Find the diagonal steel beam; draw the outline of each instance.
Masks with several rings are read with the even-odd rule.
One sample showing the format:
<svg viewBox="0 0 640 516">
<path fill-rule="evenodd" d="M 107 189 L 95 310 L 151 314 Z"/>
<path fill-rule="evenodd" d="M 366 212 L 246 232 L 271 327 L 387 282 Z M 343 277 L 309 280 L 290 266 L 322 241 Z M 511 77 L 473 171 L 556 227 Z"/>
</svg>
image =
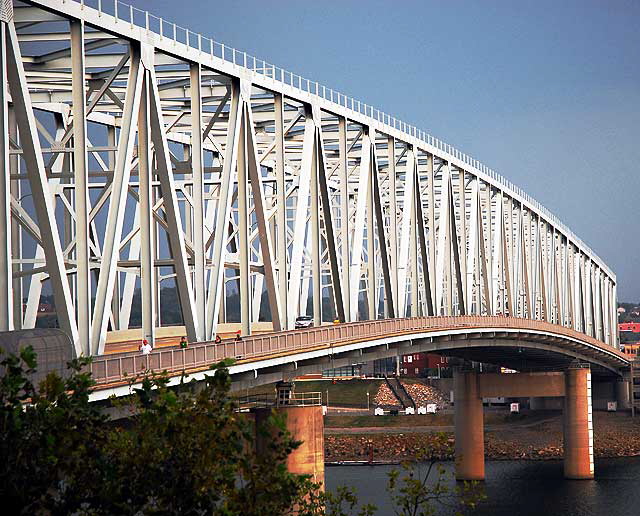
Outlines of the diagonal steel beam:
<svg viewBox="0 0 640 516">
<path fill-rule="evenodd" d="M 7 61 L 7 77 L 16 116 L 26 168 L 42 237 L 42 243 L 52 286 L 60 328 L 70 337 L 77 355 L 81 354 L 83 350 L 79 339 L 71 293 L 66 275 L 60 239 L 55 217 L 55 211 L 50 194 L 33 111 L 16 32 L 13 23 L 0 22 L 4 29 Z"/>
<path fill-rule="evenodd" d="M 161 100 L 158 92 L 154 69 L 150 68 L 149 94 L 151 99 L 149 112 L 151 137 L 156 157 L 157 175 L 161 188 L 161 194 L 164 199 L 164 203 L 170 252 L 173 259 L 176 276 L 176 283 L 184 322 L 189 341 L 195 341 L 201 333 L 200 326 L 205 321 L 199 321 L 195 307 L 195 300 L 190 271 L 187 260 L 187 255 L 185 241 L 176 191 L 175 181 L 172 170 L 168 145 L 164 130 L 165 126 L 163 121 Z"/>
<path fill-rule="evenodd" d="M 111 300 L 113 295 L 121 234 L 123 225 L 127 192 L 127 185 L 129 181 L 136 129 L 136 123 L 139 107 L 144 73 L 141 71 L 140 48 L 132 44 L 129 74 L 123 119 L 113 178 L 107 223 L 98 283 L 96 290 L 92 328 L 92 354 L 103 354 L 106 337 L 107 326 L 110 314 Z"/>
</svg>

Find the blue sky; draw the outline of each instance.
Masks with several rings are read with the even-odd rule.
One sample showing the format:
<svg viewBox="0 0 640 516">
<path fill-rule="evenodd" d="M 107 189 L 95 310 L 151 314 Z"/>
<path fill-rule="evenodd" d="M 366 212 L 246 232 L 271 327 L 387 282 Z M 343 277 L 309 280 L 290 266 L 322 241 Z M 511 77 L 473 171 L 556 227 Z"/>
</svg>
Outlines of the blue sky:
<svg viewBox="0 0 640 516">
<path fill-rule="evenodd" d="M 450 1 L 430 2 L 366 1 L 184 0 L 133 0 L 132 4 L 189 29 L 206 35 L 359 99 L 423 129 L 482 161 L 527 191 L 563 220 L 617 272 L 619 300 L 640 302 L 640 1 Z"/>
</svg>

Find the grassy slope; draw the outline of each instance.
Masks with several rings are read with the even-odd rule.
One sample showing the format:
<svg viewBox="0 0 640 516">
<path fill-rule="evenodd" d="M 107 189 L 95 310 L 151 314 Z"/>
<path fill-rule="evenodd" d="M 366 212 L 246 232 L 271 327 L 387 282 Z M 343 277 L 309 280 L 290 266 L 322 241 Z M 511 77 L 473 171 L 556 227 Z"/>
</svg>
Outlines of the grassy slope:
<svg viewBox="0 0 640 516">
<path fill-rule="evenodd" d="M 364 380 L 358 379 L 353 379 L 349 380 L 337 380 L 335 384 L 329 380 L 320 380 L 298 381 L 294 384 L 296 392 L 322 392 L 323 399 L 326 403 L 326 395 L 328 390 L 329 402 L 330 406 L 360 407 L 366 408 L 367 404 L 367 390 L 370 394 L 370 402 L 372 407 L 374 399 L 379 387 L 383 380 L 377 379 Z"/>
<path fill-rule="evenodd" d="M 323 402 L 326 402 L 327 390 L 329 395 L 329 402 L 330 406 L 339 406 L 365 408 L 367 407 L 367 390 L 370 394 L 370 403 L 372 408 L 374 405 L 374 398 L 380 385 L 385 380 L 379 379 L 368 379 L 366 380 L 356 379 L 350 380 L 338 380 L 335 384 L 330 380 L 299 380 L 295 382 L 295 392 L 322 392 Z M 268 384 L 247 390 L 242 390 L 236 393 L 239 395 L 265 393 L 274 394 L 275 384 Z"/>
</svg>

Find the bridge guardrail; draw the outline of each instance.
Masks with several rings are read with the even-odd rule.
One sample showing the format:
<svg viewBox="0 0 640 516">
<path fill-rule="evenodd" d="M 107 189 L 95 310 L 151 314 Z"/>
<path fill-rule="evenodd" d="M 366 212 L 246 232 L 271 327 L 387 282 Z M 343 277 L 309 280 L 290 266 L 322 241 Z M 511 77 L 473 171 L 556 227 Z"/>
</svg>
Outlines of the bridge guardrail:
<svg viewBox="0 0 640 516">
<path fill-rule="evenodd" d="M 263 358 L 275 358 L 281 354 L 288 354 L 298 351 L 309 351 L 370 340 L 375 337 L 381 338 L 413 332 L 423 332 L 461 328 L 489 328 L 546 331 L 589 343 L 618 355 L 620 351 L 602 342 L 572 329 L 541 321 L 500 316 L 436 316 L 354 322 L 245 337 L 241 341 L 225 340 L 221 343 L 207 342 L 193 344 L 186 348 L 173 347 L 156 349 L 146 356 L 135 352 L 98 356 L 88 367 L 98 385 L 121 383 L 126 383 L 145 371 L 166 371 L 171 374 L 202 370 L 226 358 L 234 358 L 239 361 Z"/>
</svg>

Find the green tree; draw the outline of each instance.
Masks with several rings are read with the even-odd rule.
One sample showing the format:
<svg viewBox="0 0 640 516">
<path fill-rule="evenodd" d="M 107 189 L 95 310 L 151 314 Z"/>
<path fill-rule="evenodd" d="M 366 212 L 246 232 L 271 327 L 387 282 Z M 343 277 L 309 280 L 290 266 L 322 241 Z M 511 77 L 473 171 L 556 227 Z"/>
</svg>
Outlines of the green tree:
<svg viewBox="0 0 640 516">
<path fill-rule="evenodd" d="M 258 457 L 253 451 L 255 434 L 252 422 L 238 412 L 229 395 L 230 379 L 224 363 L 214 366 L 215 374 L 199 384 L 183 384 L 177 389 L 168 389 L 166 375 L 147 374 L 141 380 L 141 385 L 127 401 L 118 403 L 118 409 L 131 411 L 125 425 L 108 422 L 96 404 L 89 403 L 89 393 L 93 384 L 89 375 L 81 371 L 87 360 L 72 360 L 68 377 L 64 379 L 52 374 L 36 389 L 28 379 L 36 366 L 36 358 L 31 347 L 16 356 L 7 356 L 0 364 L 5 369 L 0 385 L 0 497 L 8 514 L 164 514 L 261 515 L 286 513 L 314 487 L 306 477 L 289 473 L 285 466 L 285 458 L 298 445 L 286 431 L 283 420 L 272 415 L 267 432 L 277 436 L 276 443 Z"/>
<path fill-rule="evenodd" d="M 212 366 L 214 373 L 201 383 L 184 383 L 169 389 L 167 375 L 149 373 L 131 379 L 132 395 L 112 403 L 129 417 L 120 422 L 109 421 L 98 404 L 88 402 L 93 382 L 84 369 L 89 359 L 71 360 L 65 379 L 52 372 L 37 388 L 29 379 L 36 368 L 36 355 L 30 347 L 0 360 L 0 496 L 5 514 L 90 515 L 216 515 L 371 516 L 376 508 L 370 505 L 359 506 L 353 489 L 342 487 L 333 493 L 324 491 L 307 476 L 289 473 L 285 467 L 286 458 L 300 443 L 292 439 L 281 416 L 274 413 L 259 431 L 269 436 L 270 445 L 259 454 L 255 453 L 256 428 L 230 397 L 229 361 Z M 425 475 L 417 474 L 420 464 L 405 464 L 403 472 L 391 473 L 389 491 L 400 515 L 430 514 L 434 503 L 453 502 L 456 494 L 468 501 L 465 492 L 452 493 L 437 478 L 435 486 L 428 482 L 431 466 Z"/>
</svg>

